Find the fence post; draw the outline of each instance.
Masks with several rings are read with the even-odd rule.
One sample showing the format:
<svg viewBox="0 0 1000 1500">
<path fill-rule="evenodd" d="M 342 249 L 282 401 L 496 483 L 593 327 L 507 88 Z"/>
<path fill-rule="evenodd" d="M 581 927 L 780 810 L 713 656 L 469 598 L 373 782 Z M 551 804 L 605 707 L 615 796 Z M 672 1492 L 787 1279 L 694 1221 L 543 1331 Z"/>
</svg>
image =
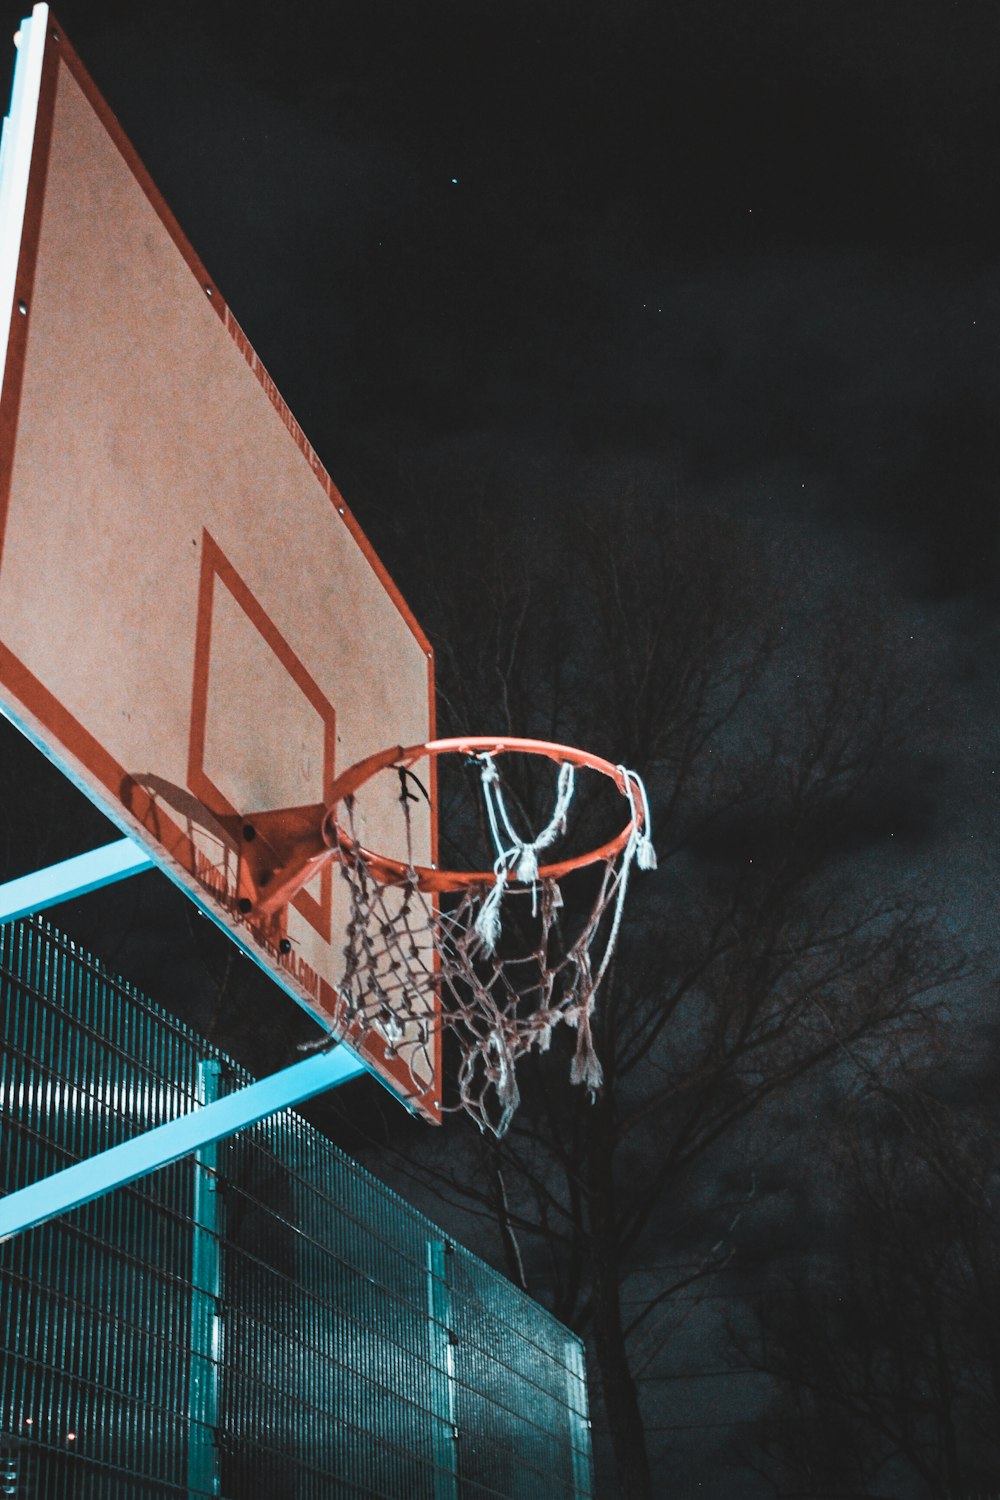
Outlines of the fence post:
<svg viewBox="0 0 1000 1500">
<path fill-rule="evenodd" d="M 214 1141 L 197 1149 L 193 1161 L 193 1181 L 189 1391 L 188 1488 L 189 1500 L 220 1495 L 218 1436 L 221 1341 L 221 1253 L 220 1249 L 221 1207 L 217 1169 L 218 1143 Z M 200 1060 L 197 1066 L 198 1104 L 212 1104 L 219 1097 L 221 1068 L 217 1059 Z"/>
<path fill-rule="evenodd" d="M 574 1500 L 592 1500 L 591 1471 L 591 1426 L 587 1410 L 587 1387 L 583 1348 L 575 1336 L 566 1339 L 566 1361 L 567 1411 L 571 1449 L 573 1492 Z"/>
<path fill-rule="evenodd" d="M 0 1433 L 0 1496 L 16 1496 L 27 1493 L 27 1476 L 22 1461 L 23 1445 L 15 1438 Z"/>
<path fill-rule="evenodd" d="M 434 1485 L 434 1500 L 458 1500 L 458 1434 L 456 1403 L 454 1333 L 451 1326 L 451 1297 L 453 1249 L 445 1240 L 427 1239 L 427 1274 L 432 1393 Z"/>
</svg>

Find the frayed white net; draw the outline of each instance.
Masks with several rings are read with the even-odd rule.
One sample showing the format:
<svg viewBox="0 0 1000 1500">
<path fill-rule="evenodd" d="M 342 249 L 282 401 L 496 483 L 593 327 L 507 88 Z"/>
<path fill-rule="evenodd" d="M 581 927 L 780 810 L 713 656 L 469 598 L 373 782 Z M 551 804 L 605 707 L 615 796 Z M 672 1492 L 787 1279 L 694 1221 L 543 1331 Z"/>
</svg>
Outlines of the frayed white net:
<svg viewBox="0 0 1000 1500">
<path fill-rule="evenodd" d="M 351 898 L 340 993 L 344 1019 L 360 1034 L 376 1028 L 392 1053 L 407 1059 L 415 1078 L 430 1071 L 435 1027 L 451 1035 L 458 1050 L 457 1102 L 444 1107 L 466 1112 L 484 1130 L 503 1136 L 518 1105 L 517 1064 L 529 1051 L 547 1052 L 559 1024 L 576 1030 L 571 1080 L 594 1093 L 602 1083 L 602 1069 L 594 1047 L 591 1024 L 598 992 L 615 949 L 631 867 L 655 868 L 647 798 L 640 777 L 619 766 L 632 819 L 625 845 L 593 871 L 596 893 L 567 936 L 559 881 L 539 871 L 538 855 L 563 835 L 574 788 L 574 766 L 561 764 L 553 815 L 535 839 L 524 840 L 513 829 L 492 755 L 476 755 L 496 858 L 491 879 L 440 898 L 424 890 L 413 861 L 407 773 L 399 767 L 407 852 L 405 871 L 388 883 L 356 836 L 353 797 L 345 799 L 337 859 Z M 430 1006 L 428 995 L 440 994 L 440 1008 Z"/>
</svg>

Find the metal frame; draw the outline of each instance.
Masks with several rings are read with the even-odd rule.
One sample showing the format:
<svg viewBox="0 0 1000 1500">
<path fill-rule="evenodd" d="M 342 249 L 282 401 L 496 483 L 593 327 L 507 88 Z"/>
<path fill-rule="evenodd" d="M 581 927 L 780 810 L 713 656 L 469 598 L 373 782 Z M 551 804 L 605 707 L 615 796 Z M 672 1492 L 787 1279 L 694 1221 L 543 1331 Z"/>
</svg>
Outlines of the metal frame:
<svg viewBox="0 0 1000 1500">
<path fill-rule="evenodd" d="M 199 1166 L 208 1169 L 206 1147 L 268 1116 L 319 1095 L 368 1071 L 366 1065 L 342 1042 L 223 1098 L 214 1099 L 209 1089 L 200 1108 L 0 1198 L 0 1242 L 69 1211 L 192 1153 L 199 1153 Z M 0 922 L 6 922 L 82 895 L 154 867 L 154 861 L 128 838 L 0 885 Z"/>
</svg>

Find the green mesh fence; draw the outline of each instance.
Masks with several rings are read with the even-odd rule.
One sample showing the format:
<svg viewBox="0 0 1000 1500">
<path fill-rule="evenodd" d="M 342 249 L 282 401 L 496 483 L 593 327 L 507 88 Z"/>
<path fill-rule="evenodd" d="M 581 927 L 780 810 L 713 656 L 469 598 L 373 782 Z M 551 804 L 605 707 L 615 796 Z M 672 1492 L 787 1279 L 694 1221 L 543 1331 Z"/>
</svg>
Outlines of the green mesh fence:
<svg viewBox="0 0 1000 1500">
<path fill-rule="evenodd" d="M 590 1442 L 582 1350 L 574 1335 L 338 1151 L 294 1112 L 290 1111 L 0 1246 L 0 1494 L 60 1500 L 146 1500 L 169 1496 L 224 1496 L 236 1500 L 382 1500 L 590 1500 Z M 38 918 L 0 929 L 0 1189 L 10 1191 L 252 1080 L 243 1070 Z"/>
</svg>

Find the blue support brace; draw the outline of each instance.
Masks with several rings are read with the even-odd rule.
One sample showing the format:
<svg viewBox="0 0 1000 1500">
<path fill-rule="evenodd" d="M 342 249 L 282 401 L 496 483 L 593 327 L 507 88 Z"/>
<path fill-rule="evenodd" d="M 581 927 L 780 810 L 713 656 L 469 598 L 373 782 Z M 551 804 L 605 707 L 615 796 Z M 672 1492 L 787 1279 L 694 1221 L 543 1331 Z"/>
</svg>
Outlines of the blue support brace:
<svg viewBox="0 0 1000 1500">
<path fill-rule="evenodd" d="M 0 1242 L 47 1221 L 251 1125 L 268 1116 L 327 1091 L 365 1072 L 365 1066 L 341 1043 L 251 1085 L 17 1191 L 0 1198 Z"/>
<path fill-rule="evenodd" d="M 156 862 L 129 838 L 125 838 L 0 885 L 0 923 L 5 923 L 88 893 L 154 867 Z"/>
</svg>

